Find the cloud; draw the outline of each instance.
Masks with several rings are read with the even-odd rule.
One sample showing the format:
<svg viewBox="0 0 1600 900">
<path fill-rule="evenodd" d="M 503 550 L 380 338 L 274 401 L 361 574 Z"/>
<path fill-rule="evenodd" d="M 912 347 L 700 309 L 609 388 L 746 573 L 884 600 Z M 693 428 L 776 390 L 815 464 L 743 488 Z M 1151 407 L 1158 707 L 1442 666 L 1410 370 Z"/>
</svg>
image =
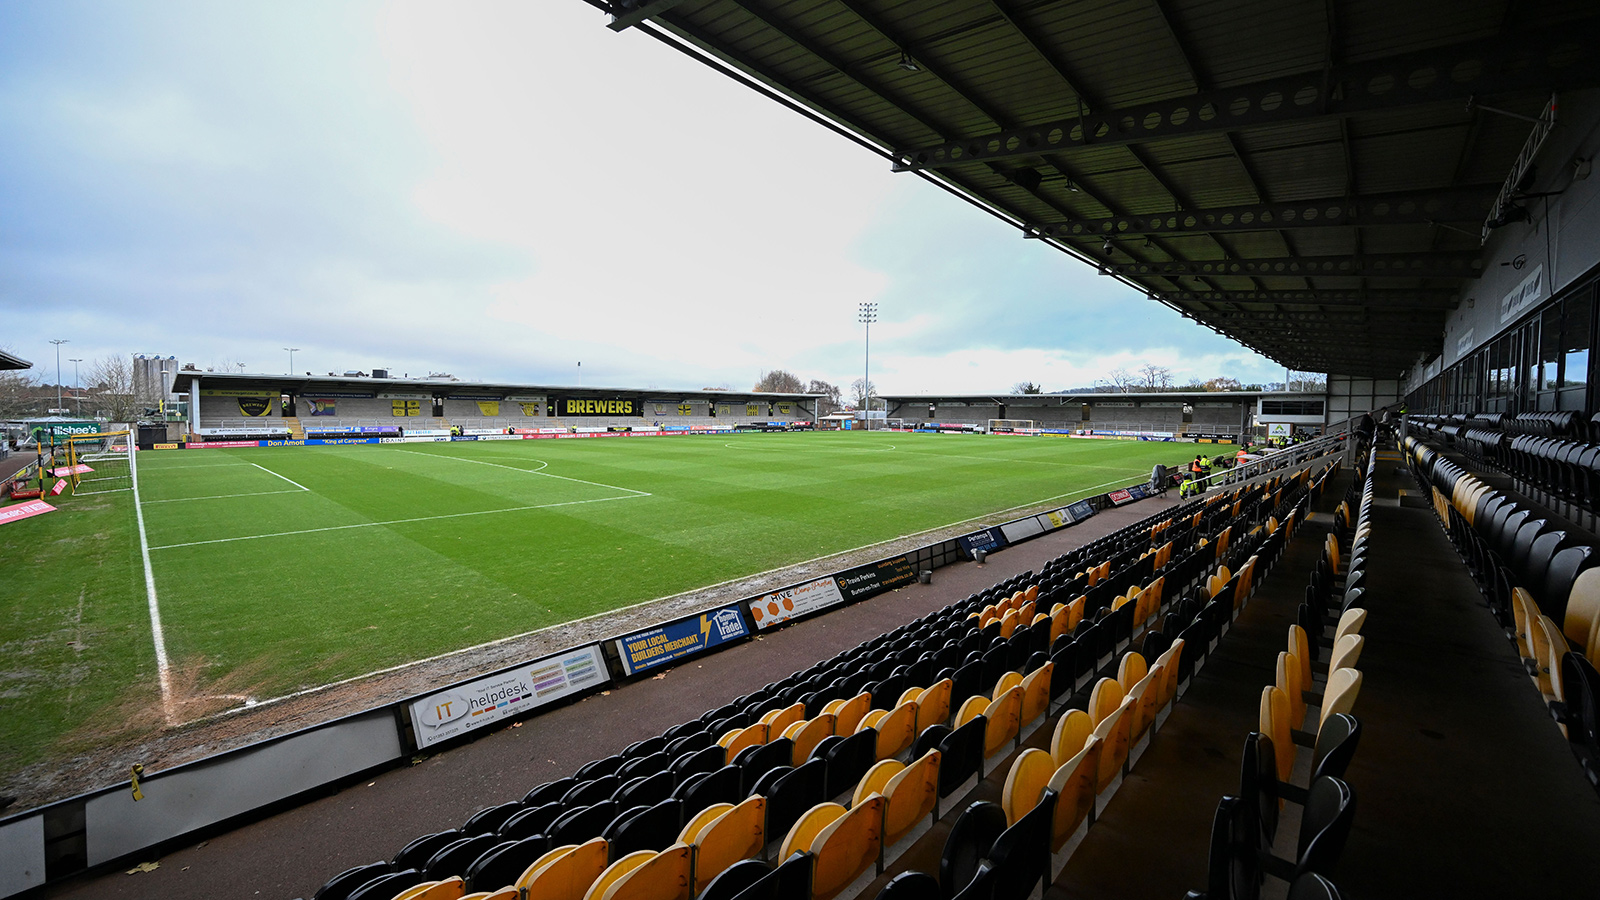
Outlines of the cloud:
<svg viewBox="0 0 1600 900">
<path fill-rule="evenodd" d="M 503 1 L 462 5 L 322 3 L 7 6 L 0 9 L 0 301 L 22 355 L 43 360 L 48 336 L 70 337 L 77 356 L 147 351 L 201 362 L 245 360 L 251 370 L 282 371 L 294 345 L 298 370 L 372 369 L 555 383 L 571 382 L 581 359 L 587 384 L 742 387 L 771 367 L 848 384 L 861 362 L 857 303 L 879 301 L 882 320 L 873 330 L 874 380 L 894 391 L 999 390 L 1025 378 L 1060 387 L 1152 359 L 1187 375 L 1271 372 L 1260 360 L 913 177 L 891 175 L 885 162 L 639 33 L 615 34 L 583 3 Z"/>
</svg>

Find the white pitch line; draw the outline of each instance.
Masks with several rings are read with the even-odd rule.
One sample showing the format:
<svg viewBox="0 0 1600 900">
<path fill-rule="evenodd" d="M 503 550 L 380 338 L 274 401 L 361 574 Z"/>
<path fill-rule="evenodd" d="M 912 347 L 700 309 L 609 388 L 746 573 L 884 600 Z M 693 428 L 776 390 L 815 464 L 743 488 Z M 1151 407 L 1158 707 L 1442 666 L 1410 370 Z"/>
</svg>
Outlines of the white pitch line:
<svg viewBox="0 0 1600 900">
<path fill-rule="evenodd" d="M 302 491 L 309 491 L 309 489 L 290 479 L 278 473 L 272 471 L 258 464 L 250 463 L 253 466 L 276 477 L 281 479 L 298 488 Z"/>
<path fill-rule="evenodd" d="M 343 530 L 404 524 L 455 518 L 533 510 L 637 498 L 633 496 L 621 496 L 562 502 L 419 517 L 290 531 L 285 532 L 188 542 L 152 547 L 150 551 L 155 551 L 188 547 Z"/>
<path fill-rule="evenodd" d="M 136 516 L 150 619 L 164 714 L 168 725 L 174 725 L 177 721 L 173 711 L 171 700 L 170 665 L 166 649 L 158 599 L 142 507 L 138 477 L 137 454 L 130 454 L 130 477 L 135 502 Z"/>
<path fill-rule="evenodd" d="M 639 496 L 654 496 L 648 492 L 617 486 L 557 475 L 539 470 L 532 470 L 461 457 L 455 457 L 400 449 L 396 452 L 401 452 L 428 456 L 440 459 L 446 459 L 506 469 L 523 473 L 544 476 L 607 489 L 627 492 Z M 541 460 L 533 460 L 542 463 L 547 467 L 548 463 Z"/>
<path fill-rule="evenodd" d="M 303 488 L 295 490 L 281 490 L 243 493 L 224 495 L 212 495 L 196 497 L 185 497 L 146 501 L 152 503 L 186 502 L 190 501 L 233 498 L 255 496 L 282 494 L 295 494 L 309 491 Z"/>
</svg>

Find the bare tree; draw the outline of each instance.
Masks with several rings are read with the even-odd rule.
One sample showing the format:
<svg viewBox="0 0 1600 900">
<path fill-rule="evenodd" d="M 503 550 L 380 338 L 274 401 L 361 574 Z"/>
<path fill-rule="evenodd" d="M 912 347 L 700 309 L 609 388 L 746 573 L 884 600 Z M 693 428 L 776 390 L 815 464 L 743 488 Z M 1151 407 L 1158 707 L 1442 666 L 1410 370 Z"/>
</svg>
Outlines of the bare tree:
<svg viewBox="0 0 1600 900">
<path fill-rule="evenodd" d="M 1125 393 L 1130 392 L 1136 387 L 1135 377 L 1124 368 L 1112 369 L 1106 378 L 1096 380 L 1094 387 L 1101 392 L 1120 392 Z"/>
<path fill-rule="evenodd" d="M 1209 392 L 1228 391 L 1238 391 L 1244 388 L 1238 379 L 1225 376 L 1217 376 L 1203 383 L 1203 389 Z"/>
<path fill-rule="evenodd" d="M 1171 371 L 1168 367 L 1158 366 L 1154 364 L 1146 364 L 1139 369 L 1138 385 L 1148 391 L 1160 391 L 1170 389 L 1173 383 Z"/>
<path fill-rule="evenodd" d="M 1043 394 L 1041 386 L 1030 381 L 1017 382 L 1012 388 L 1012 394 Z"/>
<path fill-rule="evenodd" d="M 36 380 L 25 371 L 17 370 L 0 370 L 0 419 L 18 419 L 38 415 L 42 410 L 41 401 L 41 387 Z M 54 396 L 53 392 L 49 398 L 53 404 Z"/>
<path fill-rule="evenodd" d="M 136 420 L 141 410 L 134 389 L 131 364 L 129 357 L 113 355 L 95 361 L 89 371 L 91 402 L 95 404 L 99 414 L 112 423 L 130 423 Z"/>
<path fill-rule="evenodd" d="M 819 405 L 819 415 L 827 415 L 841 406 L 841 391 L 839 387 L 823 380 L 817 379 L 812 379 L 805 389 L 806 393 L 822 395 Z"/>
<path fill-rule="evenodd" d="M 780 369 L 763 372 L 752 390 L 756 392 L 801 393 L 805 392 L 806 382 L 793 373 Z"/>
<path fill-rule="evenodd" d="M 1299 392 L 1325 392 L 1327 387 L 1326 376 L 1319 373 L 1305 372 L 1291 372 L 1287 384 L 1287 390 Z"/>
<path fill-rule="evenodd" d="M 851 383 L 851 399 L 857 409 L 869 408 L 865 402 L 878 392 L 876 385 L 858 377 Z"/>
</svg>

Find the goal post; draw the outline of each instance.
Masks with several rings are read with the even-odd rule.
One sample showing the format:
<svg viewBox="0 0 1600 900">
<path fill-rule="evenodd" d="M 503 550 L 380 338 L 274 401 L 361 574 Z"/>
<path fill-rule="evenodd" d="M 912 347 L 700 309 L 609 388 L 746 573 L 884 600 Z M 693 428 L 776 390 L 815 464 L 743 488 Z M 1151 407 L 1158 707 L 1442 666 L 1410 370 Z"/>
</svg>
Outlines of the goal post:
<svg viewBox="0 0 1600 900">
<path fill-rule="evenodd" d="M 989 434 L 1002 433 L 1032 433 L 1037 432 L 1035 420 L 1013 419 L 987 419 L 987 430 Z"/>
<path fill-rule="evenodd" d="M 66 441 L 66 473 L 73 495 L 107 493 L 132 489 L 133 445 L 130 431 L 115 431 L 71 436 Z"/>
</svg>

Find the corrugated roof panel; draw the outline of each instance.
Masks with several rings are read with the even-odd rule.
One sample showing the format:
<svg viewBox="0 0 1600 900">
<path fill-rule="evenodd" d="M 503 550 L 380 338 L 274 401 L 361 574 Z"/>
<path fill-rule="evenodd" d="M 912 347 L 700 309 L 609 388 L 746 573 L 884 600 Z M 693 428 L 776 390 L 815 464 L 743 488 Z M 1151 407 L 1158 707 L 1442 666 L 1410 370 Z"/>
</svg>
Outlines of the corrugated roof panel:
<svg viewBox="0 0 1600 900">
<path fill-rule="evenodd" d="M 1326 33 L 1322 5 L 1309 3 L 1274 3 L 1270 15 L 1242 15 L 1239 0 L 1198 0 L 1194 2 L 1174 3 L 1174 26 L 1185 38 L 1202 71 L 1201 76 L 1213 87 L 1252 83 L 1276 77 L 1318 69 L 1324 66 Z"/>
</svg>

